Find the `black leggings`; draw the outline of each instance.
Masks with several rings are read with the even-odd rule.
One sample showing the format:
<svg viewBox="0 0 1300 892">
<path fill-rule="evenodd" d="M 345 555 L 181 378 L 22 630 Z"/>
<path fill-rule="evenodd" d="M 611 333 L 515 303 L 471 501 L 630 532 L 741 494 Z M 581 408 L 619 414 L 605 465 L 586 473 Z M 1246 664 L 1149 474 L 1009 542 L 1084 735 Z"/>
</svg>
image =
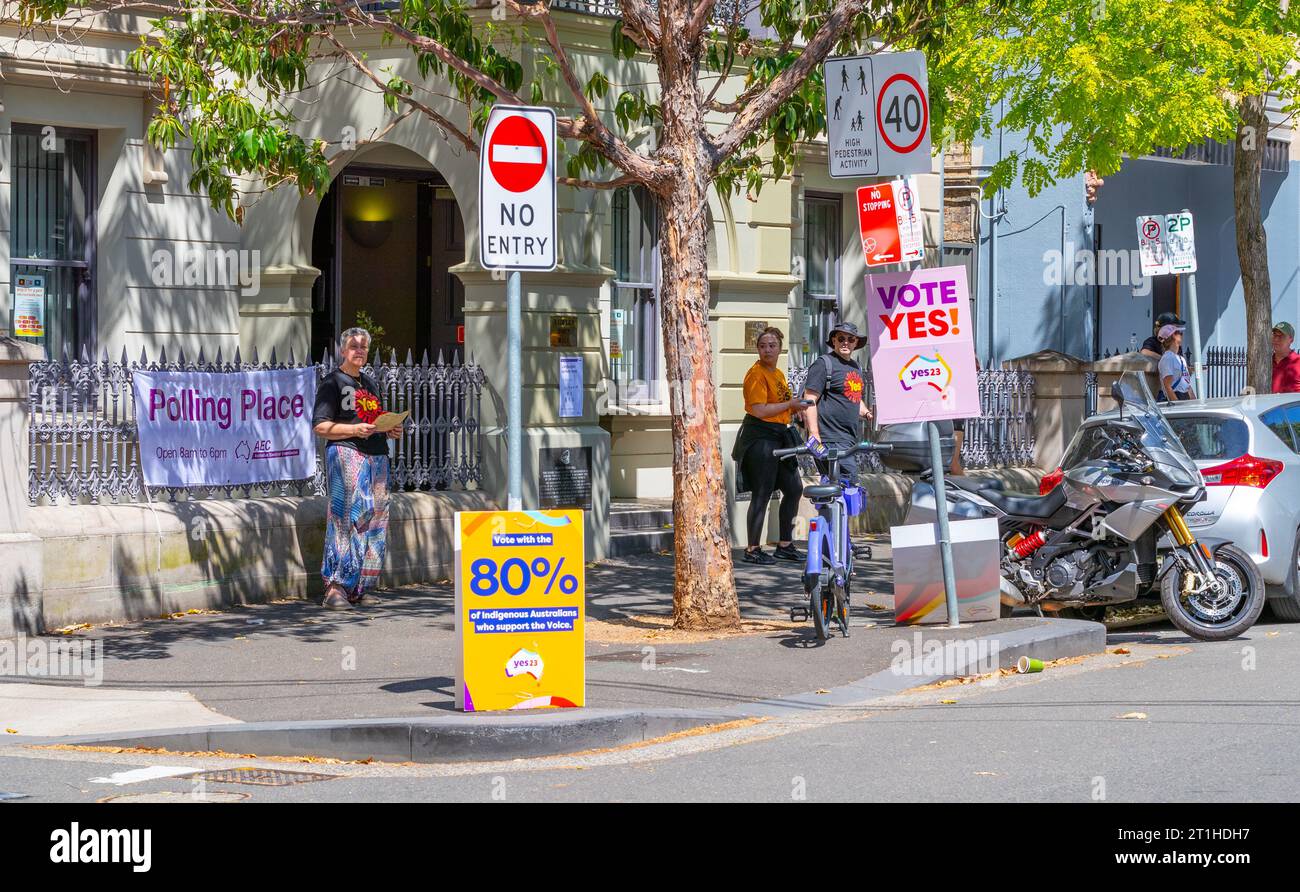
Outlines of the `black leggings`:
<svg viewBox="0 0 1300 892">
<path fill-rule="evenodd" d="M 787 542 L 792 541 L 794 521 L 803 491 L 797 463 L 792 460 L 781 460 L 772 455 L 773 449 L 780 448 L 780 444 L 766 440 L 758 440 L 750 445 L 743 457 L 742 472 L 751 492 L 751 500 L 747 517 L 748 543 L 751 548 L 762 545 L 769 502 L 773 492 L 779 489 L 782 495 L 779 513 L 780 541 Z"/>
</svg>

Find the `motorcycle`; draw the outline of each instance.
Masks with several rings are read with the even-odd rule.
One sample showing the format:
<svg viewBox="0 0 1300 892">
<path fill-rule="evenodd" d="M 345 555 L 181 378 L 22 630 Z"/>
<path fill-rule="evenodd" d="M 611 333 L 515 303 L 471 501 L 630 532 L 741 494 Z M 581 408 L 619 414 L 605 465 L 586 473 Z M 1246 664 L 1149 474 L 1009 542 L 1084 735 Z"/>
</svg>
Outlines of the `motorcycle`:
<svg viewBox="0 0 1300 892">
<path fill-rule="evenodd" d="M 1036 497 L 990 489 L 976 479 L 954 478 L 945 489 L 949 515 L 955 519 L 997 518 L 1001 543 L 1001 598 L 1004 616 L 1020 604 L 1052 611 L 1068 610 L 1099 618 L 1105 607 L 1129 602 L 1158 600 L 1175 627 L 1200 640 L 1226 640 L 1242 634 L 1258 620 L 1267 596 L 1262 578 L 1250 556 L 1226 540 L 1196 539 L 1185 521 L 1186 511 L 1207 497 L 1200 472 L 1154 402 L 1144 376 L 1129 371 L 1114 384 L 1111 394 L 1120 407 L 1118 417 L 1085 429 L 1073 440 L 1062 461 L 1063 479 L 1049 494 Z M 933 486 L 915 484 L 907 523 L 933 522 L 936 508 Z"/>
</svg>

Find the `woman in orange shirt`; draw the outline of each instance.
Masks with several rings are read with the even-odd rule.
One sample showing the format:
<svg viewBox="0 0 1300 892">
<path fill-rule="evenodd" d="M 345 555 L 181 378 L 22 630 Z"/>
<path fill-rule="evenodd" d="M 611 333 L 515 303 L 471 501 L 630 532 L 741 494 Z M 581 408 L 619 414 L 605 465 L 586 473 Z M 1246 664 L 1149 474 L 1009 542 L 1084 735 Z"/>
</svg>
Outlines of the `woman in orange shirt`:
<svg viewBox="0 0 1300 892">
<path fill-rule="evenodd" d="M 752 497 L 747 516 L 748 546 L 744 556 L 744 561 L 766 565 L 774 564 L 776 558 L 800 562 L 805 559 L 792 543 L 793 525 L 803 488 L 795 462 L 776 459 L 772 450 L 793 445 L 787 432 L 792 413 L 800 411 L 804 405 L 803 401 L 793 397 L 784 374 L 776 365 L 782 349 L 783 333 L 775 327 L 767 327 L 757 340 L 759 359 L 746 375 L 743 388 L 746 412 L 733 453 Z M 778 546 L 771 555 L 761 550 L 771 496 L 776 489 L 781 492 Z"/>
</svg>

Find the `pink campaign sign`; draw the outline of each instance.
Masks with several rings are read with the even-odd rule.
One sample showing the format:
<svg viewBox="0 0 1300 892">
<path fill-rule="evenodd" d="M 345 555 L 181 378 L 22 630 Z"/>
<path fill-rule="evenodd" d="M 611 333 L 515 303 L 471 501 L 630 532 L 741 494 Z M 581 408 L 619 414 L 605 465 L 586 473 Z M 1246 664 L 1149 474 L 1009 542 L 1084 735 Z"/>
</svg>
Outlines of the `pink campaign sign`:
<svg viewBox="0 0 1300 892">
<path fill-rule="evenodd" d="M 868 327 L 878 423 L 884 424 L 977 417 L 981 415 L 966 272 L 964 267 L 946 267 L 866 276 Z"/>
</svg>

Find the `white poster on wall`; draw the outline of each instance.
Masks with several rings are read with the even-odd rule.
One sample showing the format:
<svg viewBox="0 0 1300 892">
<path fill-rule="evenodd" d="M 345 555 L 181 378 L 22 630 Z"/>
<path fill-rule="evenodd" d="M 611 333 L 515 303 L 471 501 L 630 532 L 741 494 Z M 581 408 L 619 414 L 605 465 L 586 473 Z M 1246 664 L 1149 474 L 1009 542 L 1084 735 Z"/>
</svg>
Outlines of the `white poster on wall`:
<svg viewBox="0 0 1300 892">
<path fill-rule="evenodd" d="M 564 418 L 583 417 L 583 410 L 584 369 L 582 356 L 563 355 L 559 356 L 559 376 L 560 394 L 559 417 Z"/>
<path fill-rule="evenodd" d="M 229 373 L 171 372 L 133 372 L 133 384 L 142 468 L 146 485 L 175 487 L 237 485 L 311 478 L 316 470 L 315 440 L 311 423 L 317 380 L 315 368 Z"/>
</svg>

